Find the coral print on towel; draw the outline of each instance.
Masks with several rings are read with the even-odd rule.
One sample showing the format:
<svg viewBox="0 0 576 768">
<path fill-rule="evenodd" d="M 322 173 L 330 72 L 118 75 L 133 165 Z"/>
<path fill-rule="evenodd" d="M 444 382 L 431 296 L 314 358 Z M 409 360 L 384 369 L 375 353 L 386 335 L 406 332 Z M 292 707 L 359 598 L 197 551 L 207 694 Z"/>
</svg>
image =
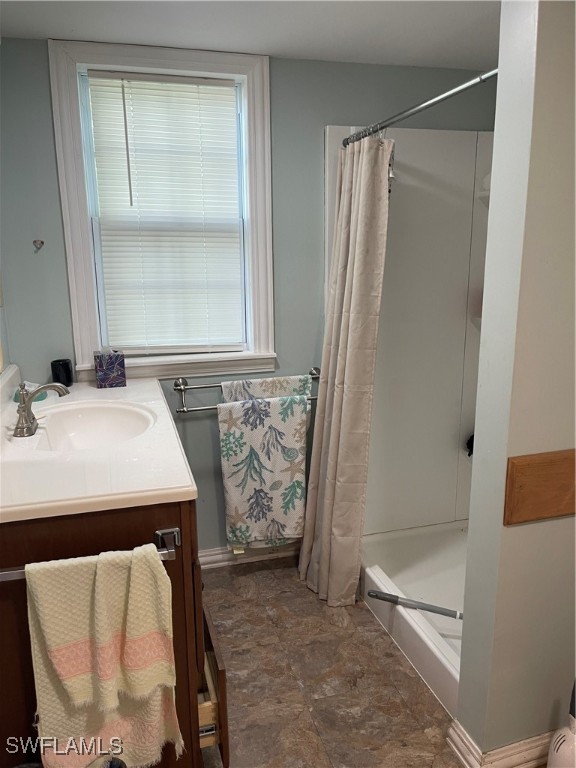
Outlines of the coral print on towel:
<svg viewBox="0 0 576 768">
<path fill-rule="evenodd" d="M 310 396 L 312 381 L 310 374 L 302 376 L 274 377 L 265 379 L 241 380 L 226 382 L 222 382 L 222 394 L 224 402 L 243 401 L 255 398 L 271 398 L 296 395 L 303 396 Z"/>
<path fill-rule="evenodd" d="M 94 669 L 99 679 L 104 680 L 112 679 L 116 674 L 120 665 L 125 669 L 132 670 L 144 669 L 158 662 L 164 661 L 174 663 L 172 638 L 159 631 L 152 631 L 140 637 L 128 637 L 123 633 L 117 633 L 109 643 L 97 645 L 93 639 L 88 638 L 50 649 L 49 656 L 60 679 L 64 680 L 90 672 Z"/>
<path fill-rule="evenodd" d="M 226 505 L 227 537 L 230 544 L 236 546 L 275 546 L 300 537 L 303 529 L 305 493 L 307 415 L 309 407 L 306 395 L 289 395 L 270 399 L 254 398 L 218 406 L 221 456 Z"/>
</svg>

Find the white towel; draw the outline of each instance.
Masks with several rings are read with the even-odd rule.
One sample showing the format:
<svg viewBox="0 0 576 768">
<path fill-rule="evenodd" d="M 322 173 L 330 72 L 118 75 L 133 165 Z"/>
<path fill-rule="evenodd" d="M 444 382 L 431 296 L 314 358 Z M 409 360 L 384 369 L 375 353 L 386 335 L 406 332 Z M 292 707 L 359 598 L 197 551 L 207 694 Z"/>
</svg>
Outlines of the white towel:
<svg viewBox="0 0 576 768">
<path fill-rule="evenodd" d="M 130 767 L 152 766 L 160 760 L 163 744 L 173 742 L 178 755 L 184 750 L 177 720 L 174 695 L 175 677 L 172 637 L 171 584 L 155 547 L 151 544 L 126 552 L 108 552 L 98 556 L 26 565 L 29 622 L 37 699 L 39 736 L 55 739 L 54 747 L 42 755 L 45 768 L 81 768 L 101 765 L 111 758 L 107 752 L 122 749 L 118 756 Z"/>
<path fill-rule="evenodd" d="M 218 405 L 221 457 L 226 506 L 226 529 L 228 542 L 234 548 L 276 546 L 301 538 L 304 526 L 307 417 L 309 406 L 306 396 L 287 396 L 267 399 L 258 398 Z"/>
<path fill-rule="evenodd" d="M 225 382 L 221 383 L 223 402 L 243 401 L 252 398 L 269 398 L 296 395 L 310 396 L 311 392 L 312 380 L 310 375 L 302 376 L 276 377 L 257 379 L 250 379 Z"/>
</svg>

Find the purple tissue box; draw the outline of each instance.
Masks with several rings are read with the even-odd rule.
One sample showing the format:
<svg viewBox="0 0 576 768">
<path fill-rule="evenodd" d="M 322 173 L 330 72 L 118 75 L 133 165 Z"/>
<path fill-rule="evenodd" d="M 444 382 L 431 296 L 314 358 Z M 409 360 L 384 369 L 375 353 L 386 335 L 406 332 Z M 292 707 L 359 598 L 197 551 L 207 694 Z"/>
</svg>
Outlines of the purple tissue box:
<svg viewBox="0 0 576 768">
<path fill-rule="evenodd" d="M 94 363 L 97 388 L 103 388 L 122 387 L 126 386 L 125 362 L 123 353 L 113 351 L 109 353 L 94 352 Z"/>
</svg>

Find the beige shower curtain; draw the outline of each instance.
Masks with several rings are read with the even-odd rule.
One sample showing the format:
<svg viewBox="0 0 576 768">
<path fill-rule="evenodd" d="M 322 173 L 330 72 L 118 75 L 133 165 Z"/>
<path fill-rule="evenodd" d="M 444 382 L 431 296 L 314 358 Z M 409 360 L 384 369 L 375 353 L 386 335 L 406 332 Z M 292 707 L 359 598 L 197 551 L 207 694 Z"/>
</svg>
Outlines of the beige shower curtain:
<svg viewBox="0 0 576 768">
<path fill-rule="evenodd" d="M 341 150 L 338 178 L 336 221 L 318 398 L 315 422 L 304 535 L 300 559 L 300 577 L 331 606 L 354 604 L 360 570 L 360 544 L 363 531 L 369 444 L 377 339 L 387 232 L 388 206 L 388 172 L 393 146 L 393 141 L 376 138 L 366 138 Z"/>
</svg>

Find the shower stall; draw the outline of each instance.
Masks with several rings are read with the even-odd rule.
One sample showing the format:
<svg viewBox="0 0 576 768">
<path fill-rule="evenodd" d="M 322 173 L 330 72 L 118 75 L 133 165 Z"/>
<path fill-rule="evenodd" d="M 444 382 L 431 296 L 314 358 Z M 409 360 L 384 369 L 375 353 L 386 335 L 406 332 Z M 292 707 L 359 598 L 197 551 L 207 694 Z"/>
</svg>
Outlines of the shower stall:
<svg viewBox="0 0 576 768">
<path fill-rule="evenodd" d="M 369 460 L 367 497 L 362 556 L 362 590 L 365 601 L 449 712 L 456 713 L 462 620 L 403 607 L 369 597 L 367 592 L 376 590 L 458 611 L 463 611 L 467 527 L 472 461 L 465 444 L 474 431 L 474 423 L 492 144 L 491 132 L 402 129 L 388 129 L 386 136 L 396 142 L 389 214 L 388 239 L 380 320 Z M 326 138 L 326 191 L 329 198 L 331 156 L 349 129 L 330 126 Z M 327 236 L 330 231 L 330 204 L 327 198 Z"/>
</svg>

